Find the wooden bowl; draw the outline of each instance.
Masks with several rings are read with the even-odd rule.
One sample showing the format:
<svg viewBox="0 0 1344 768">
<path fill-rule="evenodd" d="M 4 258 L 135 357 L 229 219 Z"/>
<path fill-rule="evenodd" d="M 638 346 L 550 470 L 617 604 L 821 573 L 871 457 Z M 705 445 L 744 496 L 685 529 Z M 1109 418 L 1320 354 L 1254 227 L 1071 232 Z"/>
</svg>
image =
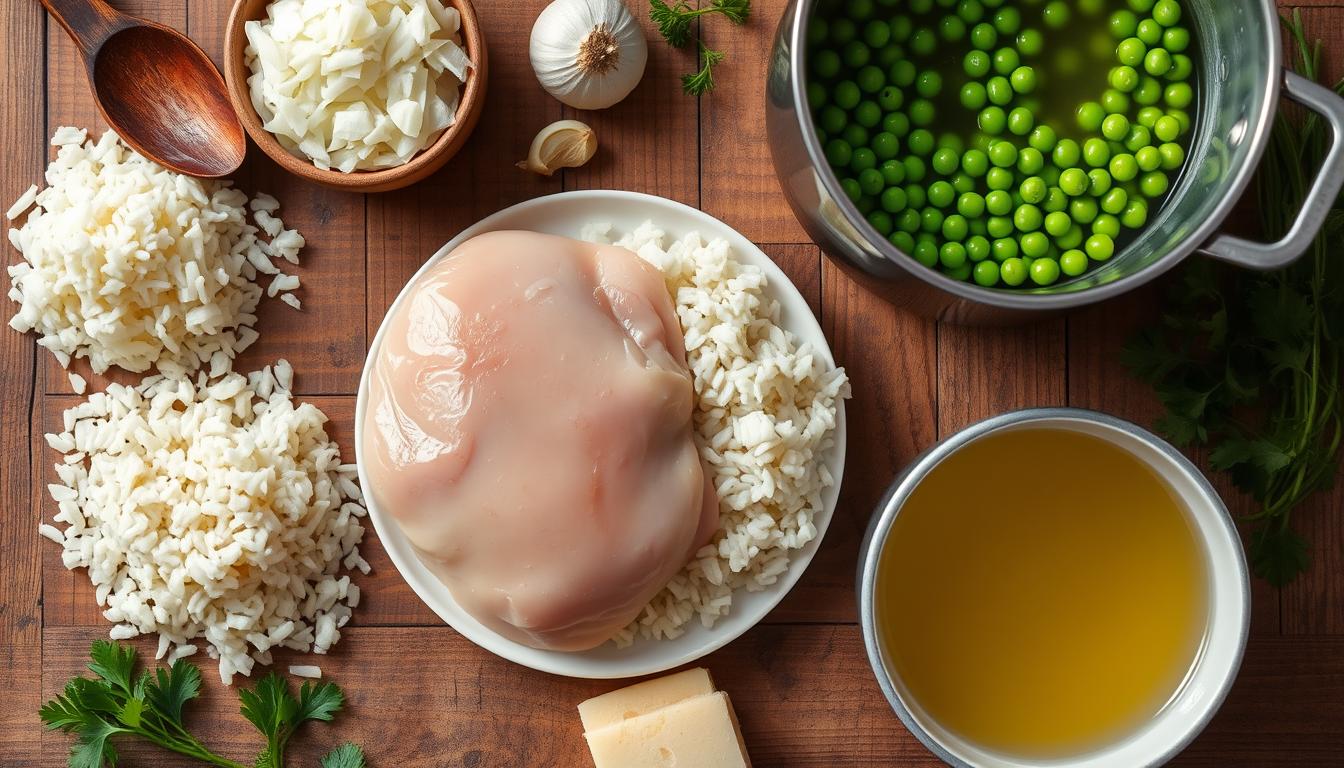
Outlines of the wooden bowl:
<svg viewBox="0 0 1344 768">
<path fill-rule="evenodd" d="M 463 46 L 474 65 L 468 72 L 461 93 L 454 123 L 442 132 L 440 136 L 403 165 L 386 169 L 346 173 L 336 170 L 322 170 L 305 157 L 295 155 L 282 146 L 273 134 L 267 131 L 252 104 L 247 82 L 251 72 L 245 62 L 244 50 L 247 44 L 244 26 L 246 21 L 263 19 L 270 0 L 236 0 L 226 26 L 224 61 L 224 73 L 231 101 L 245 130 L 265 154 L 294 175 L 341 190 L 356 192 L 380 192 L 401 188 L 422 180 L 443 166 L 463 145 L 476 125 L 484 103 L 488 75 L 486 46 L 471 0 L 445 0 L 445 4 L 453 7 L 460 13 L 461 27 L 459 33 Z"/>
</svg>

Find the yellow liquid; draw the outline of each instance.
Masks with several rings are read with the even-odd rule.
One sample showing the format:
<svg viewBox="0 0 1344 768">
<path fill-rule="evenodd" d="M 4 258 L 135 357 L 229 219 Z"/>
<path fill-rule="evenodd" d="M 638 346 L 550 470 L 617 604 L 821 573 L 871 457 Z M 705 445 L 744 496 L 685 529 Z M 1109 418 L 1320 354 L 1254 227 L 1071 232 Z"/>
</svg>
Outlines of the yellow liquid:
<svg viewBox="0 0 1344 768">
<path fill-rule="evenodd" d="M 878 573 L 875 615 L 883 643 L 911 699 L 942 727 L 983 748 L 1014 757 L 1037 759 L 1081 754 L 1131 734 L 1160 711 L 1178 690 L 1197 655 L 1207 624 L 1209 585 L 1204 555 L 1177 497 L 1153 471 L 1122 450 L 1098 438 L 1065 430 L 1038 428 L 990 434 L 941 462 L 918 486 L 895 520 Z"/>
</svg>

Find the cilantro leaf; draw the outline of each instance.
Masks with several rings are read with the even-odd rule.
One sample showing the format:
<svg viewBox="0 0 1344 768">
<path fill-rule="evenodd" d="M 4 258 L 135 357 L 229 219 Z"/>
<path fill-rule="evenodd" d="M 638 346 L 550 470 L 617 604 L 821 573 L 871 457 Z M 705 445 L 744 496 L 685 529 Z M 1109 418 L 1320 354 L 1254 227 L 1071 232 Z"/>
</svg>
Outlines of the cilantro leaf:
<svg viewBox="0 0 1344 768">
<path fill-rule="evenodd" d="M 87 666 L 89 670 L 108 683 L 128 695 L 132 695 L 132 679 L 138 658 L 136 650 L 132 647 L 105 640 L 98 640 L 93 643 L 90 653 L 91 661 Z"/>
<path fill-rule="evenodd" d="M 76 741 L 72 747 L 69 759 L 69 768 L 101 768 L 104 764 L 115 767 L 118 755 L 114 746 L 108 741 L 109 737 L 124 730 L 102 720 L 98 719 L 88 723 L 86 727 L 82 728 Z"/>
<path fill-rule="evenodd" d="M 1292 529 L 1275 524 L 1263 526 L 1254 531 L 1250 540 L 1249 557 L 1254 574 L 1277 588 L 1286 585 L 1308 568 L 1310 564 L 1306 541 Z"/>
<path fill-rule="evenodd" d="M 320 763 L 320 768 L 366 768 L 366 760 L 362 748 L 350 742 L 345 742 L 321 758 Z"/>
<path fill-rule="evenodd" d="M 315 684 L 305 682 L 300 689 L 297 722 L 312 720 L 331 721 L 333 717 L 344 705 L 344 695 L 340 688 L 331 682 L 322 682 Z"/>
<path fill-rule="evenodd" d="M 177 660 L 168 669 L 160 668 L 155 671 L 154 677 L 144 685 L 145 698 L 160 715 L 174 723 L 181 724 L 183 709 L 187 702 L 198 697 L 202 682 L 201 675 L 197 667 L 183 660 Z"/>
</svg>

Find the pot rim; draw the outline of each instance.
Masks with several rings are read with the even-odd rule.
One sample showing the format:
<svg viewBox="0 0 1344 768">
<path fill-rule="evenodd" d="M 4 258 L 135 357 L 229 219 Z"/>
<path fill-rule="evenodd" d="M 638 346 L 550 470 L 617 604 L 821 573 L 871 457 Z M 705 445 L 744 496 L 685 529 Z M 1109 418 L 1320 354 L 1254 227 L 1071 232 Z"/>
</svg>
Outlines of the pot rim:
<svg viewBox="0 0 1344 768">
<path fill-rule="evenodd" d="M 1094 287 L 1063 293 L 984 288 L 968 281 L 959 281 L 918 264 L 877 232 L 843 191 L 816 139 L 816 128 L 806 94 L 806 33 L 815 7 L 820 0 L 795 0 L 792 11 L 780 20 L 791 25 L 787 35 L 792 107 L 802 133 L 802 142 L 811 165 L 829 197 L 843 215 L 846 223 L 862 234 L 872 248 L 904 272 L 951 295 L 977 303 L 1006 309 L 1046 312 L 1064 310 L 1104 301 L 1138 288 L 1172 269 L 1213 237 L 1244 194 L 1268 146 L 1270 131 L 1281 97 L 1284 55 L 1277 10 L 1271 0 L 1257 0 L 1264 14 L 1273 23 L 1264 25 L 1269 59 L 1263 83 L 1267 99 L 1246 132 L 1251 143 L 1246 159 L 1235 175 L 1227 193 L 1211 214 L 1180 241 L 1179 246 L 1141 270 Z"/>
<path fill-rule="evenodd" d="M 953 768 L 975 768 L 953 753 L 920 724 L 907 706 L 885 664 L 875 621 L 875 595 L 877 572 L 885 542 L 899 511 L 917 486 L 940 462 L 969 444 L 992 433 L 1035 423 L 1069 421 L 1106 427 L 1139 440 L 1175 464 L 1213 508 L 1214 522 L 1234 542 L 1235 566 L 1239 579 L 1226 587 L 1237 590 L 1240 625 L 1236 645 L 1224 678 L 1219 682 L 1211 697 L 1201 703 L 1205 708 L 1176 741 L 1143 765 L 1160 766 L 1174 758 L 1202 733 L 1223 704 L 1237 678 L 1249 636 L 1251 598 L 1249 570 L 1233 518 L 1211 482 L 1188 458 L 1155 434 L 1127 420 L 1093 410 L 1063 406 L 1019 409 L 978 421 L 937 442 L 910 462 L 897 476 L 878 503 L 860 546 L 856 578 L 857 601 L 866 656 L 880 689 L 902 724 L 933 754 Z M 1063 767 L 1086 758 L 1080 757 L 1060 762 Z M 1207 546 L 1208 536 L 1201 536 L 1201 544 Z"/>
</svg>

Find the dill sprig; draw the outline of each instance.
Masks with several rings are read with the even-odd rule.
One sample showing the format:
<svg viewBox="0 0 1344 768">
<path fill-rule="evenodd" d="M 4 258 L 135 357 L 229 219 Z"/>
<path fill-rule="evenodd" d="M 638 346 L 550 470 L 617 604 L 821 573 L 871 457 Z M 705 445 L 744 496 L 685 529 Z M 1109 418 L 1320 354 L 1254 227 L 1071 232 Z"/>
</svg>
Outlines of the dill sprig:
<svg viewBox="0 0 1344 768">
<path fill-rule="evenodd" d="M 692 6 L 688 0 L 675 0 L 670 4 L 665 0 L 650 0 L 650 16 L 658 28 L 660 34 L 672 47 L 683 48 L 695 38 L 692 27 L 693 22 L 700 17 L 712 14 L 720 15 L 735 25 L 745 24 L 751 15 L 751 0 L 713 0 L 701 7 Z M 698 52 L 697 56 L 703 65 L 698 72 L 681 76 L 684 93 L 698 96 L 713 89 L 714 83 L 712 68 L 724 58 L 723 52 L 710 49 L 697 39 Z"/>
</svg>

